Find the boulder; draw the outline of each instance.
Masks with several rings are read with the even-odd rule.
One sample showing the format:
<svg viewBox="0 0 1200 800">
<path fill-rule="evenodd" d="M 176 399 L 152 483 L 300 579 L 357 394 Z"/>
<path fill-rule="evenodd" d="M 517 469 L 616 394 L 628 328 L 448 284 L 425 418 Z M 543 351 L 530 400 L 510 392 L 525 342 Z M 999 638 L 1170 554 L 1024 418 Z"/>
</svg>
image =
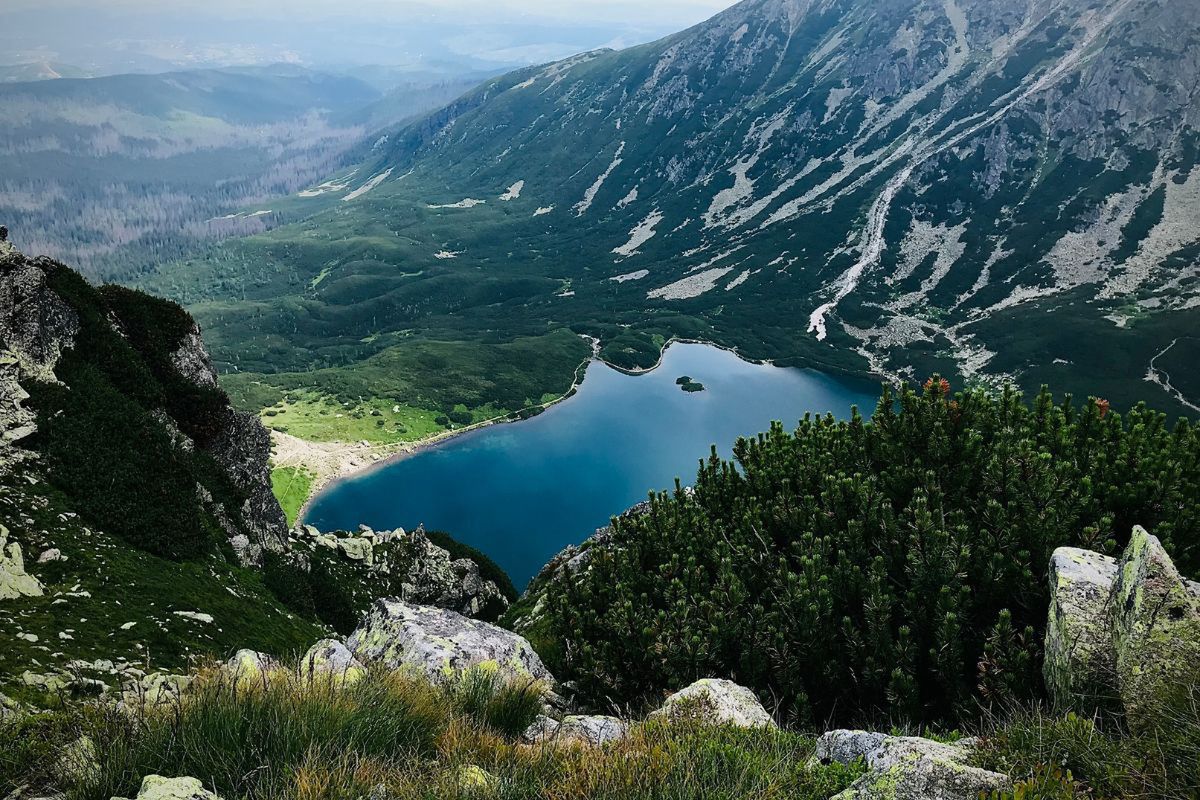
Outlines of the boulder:
<svg viewBox="0 0 1200 800">
<path fill-rule="evenodd" d="M 554 679 L 525 638 L 490 624 L 468 618 L 449 610 L 413 605 L 394 599 L 381 599 L 376 602 L 347 643 L 348 648 L 361 660 L 368 663 L 380 663 L 393 670 L 411 670 L 437 680 L 449 679 L 471 668 L 497 669 L 503 677 L 515 680 L 538 680 L 552 688 Z"/>
<path fill-rule="evenodd" d="M 590 746 L 600 746 L 626 738 L 629 733 L 629 724 L 615 717 L 598 715 L 577 715 L 564 718 L 550 738 L 557 743 L 568 744 L 580 744 Z"/>
<path fill-rule="evenodd" d="M 219 796 L 205 789 L 198 779 L 190 777 L 167 778 L 157 775 L 149 775 L 144 778 L 136 800 L 222 800 Z M 122 798 L 113 798 L 113 800 L 125 800 Z"/>
<path fill-rule="evenodd" d="M 835 730 L 824 733 L 817 742 L 813 759 L 822 765 L 834 763 L 849 764 L 861 759 L 865 760 L 868 755 L 880 749 L 888 736 L 885 734 L 860 730 Z"/>
<path fill-rule="evenodd" d="M 1184 580 L 1156 537 L 1137 526 L 1121 561 L 1111 597 L 1113 653 L 1121 699 L 1129 725 L 1134 731 L 1152 728 L 1163 711 L 1188 701 L 1188 692 L 1195 684 L 1196 665 L 1200 662 L 1200 586 Z"/>
<path fill-rule="evenodd" d="M 1183 579 L 1157 538 L 1139 526 L 1135 528 L 1119 562 L 1088 551 L 1066 548 L 1055 551 L 1051 564 L 1051 599 L 1045 643 L 1044 673 L 1048 689 L 1057 705 L 1089 714 L 1101 707 L 1121 708 L 1134 731 L 1151 729 L 1166 708 L 1188 700 L 1189 685 L 1194 685 L 1194 665 L 1200 661 L 1200 585 Z"/>
<path fill-rule="evenodd" d="M 374 562 L 373 542 L 363 537 L 337 539 L 337 546 L 340 552 L 348 559 L 362 562 L 368 566 L 372 566 Z"/>
<path fill-rule="evenodd" d="M 343 643 L 333 639 L 326 639 L 315 644 L 306 654 L 300 664 L 300 677 L 307 682 L 319 677 L 326 677 L 343 684 L 352 684 L 366 676 L 366 669 Z"/>
<path fill-rule="evenodd" d="M 701 679 L 669 697 L 661 708 L 651 714 L 652 718 L 659 717 L 670 719 L 689 718 L 716 725 L 729 725 L 742 728 L 777 727 L 776 723 L 751 690 L 728 680 L 720 679 Z"/>
<path fill-rule="evenodd" d="M 1112 645 L 1113 637 L 1112 622 L 1107 610 L 1117 571 L 1117 560 L 1090 551 L 1073 548 L 1060 548 L 1053 553 L 1050 566 L 1051 600 L 1047 623 L 1043 672 L 1047 689 L 1055 705 L 1064 708 L 1073 707 L 1081 711 L 1089 711 L 1109 705 L 1117 695 Z"/>
<path fill-rule="evenodd" d="M 478 766 L 469 764 L 460 766 L 455 773 L 455 782 L 458 792 L 462 795 L 469 797 L 487 796 L 496 792 L 500 785 L 500 779 Z"/>
<path fill-rule="evenodd" d="M 560 726 L 560 721 L 541 713 L 521 736 L 522 741 L 527 744 L 536 744 L 552 738 Z"/>
<path fill-rule="evenodd" d="M 860 731 L 839 730 L 825 733 L 818 742 L 816 757 L 824 763 L 850 763 L 863 758 L 869 771 L 832 800 L 974 800 L 987 793 L 1012 789 L 1008 776 L 970 766 L 974 741 L 947 744 L 916 737 L 894 737 Z"/>
<path fill-rule="evenodd" d="M 18 543 L 8 541 L 9 530 L 0 523 L 0 600 L 7 600 L 22 597 L 41 597 L 45 592 L 39 580 L 25 571 L 22 549 Z"/>
<path fill-rule="evenodd" d="M 271 673 L 279 670 L 281 665 L 269 656 L 259 652 L 247 649 L 241 649 L 221 668 L 224 675 L 231 680 L 235 689 L 260 687 L 264 688 L 269 684 Z"/>
</svg>

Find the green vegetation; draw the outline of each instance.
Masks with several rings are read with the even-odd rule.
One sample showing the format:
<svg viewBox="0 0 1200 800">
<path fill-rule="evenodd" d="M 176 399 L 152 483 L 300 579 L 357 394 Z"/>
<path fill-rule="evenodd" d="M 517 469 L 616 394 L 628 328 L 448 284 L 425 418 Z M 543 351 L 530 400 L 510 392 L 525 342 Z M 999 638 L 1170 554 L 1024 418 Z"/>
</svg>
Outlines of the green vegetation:
<svg viewBox="0 0 1200 800">
<path fill-rule="evenodd" d="M 171 364 L 169 356 L 191 329 L 190 318 L 177 305 L 137 292 L 110 286 L 98 291 L 69 269 L 57 264 L 47 267 L 47 284 L 78 313 L 82 326 L 74 346 L 64 354 L 56 370 L 60 382 L 30 386 L 39 419 L 39 448 L 45 455 L 51 480 L 74 501 L 73 505 L 91 522 L 151 553 L 177 559 L 195 558 L 209 552 L 220 538 L 217 518 L 198 501 L 181 503 L 179 498 L 193 498 L 198 484 L 232 508 L 240 507 L 240 496 L 205 449 L 220 431 L 230 410 L 224 393 L 186 380 Z M 195 449 L 181 448 L 158 416 L 165 407 L 170 423 L 195 441 Z M 121 336 L 109 323 L 110 317 L 119 321 L 127 335 Z"/>
<path fill-rule="evenodd" d="M 693 491 L 652 495 L 648 512 L 614 520 L 612 545 L 596 548 L 586 570 L 544 592 L 548 614 L 534 644 L 553 643 L 543 654 L 561 679 L 576 681 L 587 698 L 635 702 L 711 674 L 726 675 L 778 700 L 793 720 L 854 721 L 884 716 L 915 721 L 968 719 L 979 703 L 995 706 L 1041 696 L 1040 651 L 1047 610 L 1046 570 L 1052 549 L 1069 544 L 1115 554 L 1136 523 L 1158 535 L 1186 575 L 1200 572 L 1200 436 L 1186 421 L 1170 431 L 1164 416 L 1140 406 L 1123 418 L 1099 402 L 1055 404 L 1046 391 L 1027 403 L 1011 388 L 997 396 L 977 389 L 951 396 L 947 382 L 935 379 L 920 393 L 906 390 L 898 399 L 885 389 L 873 419 L 805 418 L 793 434 L 776 425 L 768 433 L 736 442 L 734 463 L 712 456 L 700 469 Z"/>
<path fill-rule="evenodd" d="M 271 474 L 272 490 L 284 511 L 289 527 L 296 523 L 301 509 L 310 496 L 314 478 L 311 472 L 302 468 L 288 468 L 275 468 Z"/>
<path fill-rule="evenodd" d="M 1015 711 L 986 732 L 979 765 L 1013 775 L 1018 782 L 1016 792 L 994 800 L 1164 800 L 1194 800 L 1200 793 L 1200 693 L 1192 686 L 1192 700 L 1169 713 L 1151 733 L 1133 736 L 1126 734 L 1114 720 L 1085 718 L 1070 714 L 1054 717 L 1037 708 Z"/>
<path fill-rule="evenodd" d="M 263 422 L 270 428 L 312 441 L 368 442 L 382 445 L 420 441 L 448 430 L 496 418 L 527 414 L 566 394 L 590 352 L 586 341 L 568 331 L 560 330 L 542 336 L 523 337 L 507 342 L 450 342 L 413 340 L 385 348 L 360 362 L 308 372 L 253 373 L 246 371 L 226 375 L 221 382 L 237 407 L 262 413 Z"/>
<path fill-rule="evenodd" d="M 15 696 L 24 690 L 17 679 L 26 668 L 38 671 L 77 659 L 91 661 L 97 658 L 153 664 L 155 669 L 186 670 L 194 658 L 226 654 L 238 648 L 249 647 L 282 655 L 301 652 L 324 633 L 321 626 L 286 609 L 266 584 L 260 571 L 238 567 L 218 552 L 184 562 L 159 557 L 130 546 L 125 540 L 84 523 L 74 512 L 73 500 L 39 478 L 35 470 L 0 475 L 0 520 L 23 549 L 28 563 L 53 547 L 63 558 L 36 565 L 34 570 L 47 589 L 44 596 L 5 600 L 0 620 L 0 681 L 15 681 L 0 691 Z M 199 612 L 213 616 L 212 624 L 180 616 L 174 612 Z"/>
<path fill-rule="evenodd" d="M 40 789 L 55 787 L 53 763 L 41 758 L 50 744 L 66 744 L 82 733 L 94 740 L 101 768 L 63 788 L 72 800 L 96 800 L 135 795 L 144 774 L 203 775 L 205 784 L 229 800 L 264 797 L 301 800 L 364 797 L 381 785 L 397 800 L 428 800 L 466 796 L 459 777 L 467 765 L 484 769 L 497 780 L 486 796 L 502 800 L 700 798 L 786 797 L 792 800 L 824 800 L 852 783 L 862 767 L 805 765 L 813 750 L 813 738 L 785 732 L 706 728 L 687 723 L 638 725 L 629 739 L 601 748 L 519 745 L 513 736 L 538 713 L 538 694 L 527 685 L 505 685 L 471 679 L 441 688 L 398 674 L 374 673 L 350 686 L 324 680 L 306 684 L 289 673 L 273 672 L 264 684 L 234 686 L 218 672 L 209 675 L 179 708 L 133 716 L 99 708 L 63 712 L 0 728 L 1 773 Z"/>
</svg>

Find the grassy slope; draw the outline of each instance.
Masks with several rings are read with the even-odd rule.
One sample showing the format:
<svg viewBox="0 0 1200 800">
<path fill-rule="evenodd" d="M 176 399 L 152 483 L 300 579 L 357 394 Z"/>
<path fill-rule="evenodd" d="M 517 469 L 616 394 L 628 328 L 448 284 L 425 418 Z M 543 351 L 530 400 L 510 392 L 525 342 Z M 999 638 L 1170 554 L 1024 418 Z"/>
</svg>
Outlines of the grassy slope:
<svg viewBox="0 0 1200 800">
<path fill-rule="evenodd" d="M 133 663 L 149 662 L 157 668 L 182 668 L 194 656 L 225 655 L 242 646 L 281 653 L 302 651 L 323 633 L 321 628 L 288 612 L 264 586 L 259 573 L 230 566 L 217 557 L 182 564 L 139 552 L 115 537 L 90 529 L 71 513 L 61 495 L 41 482 L 30 485 L 37 473 L 29 469 L 22 474 L 0 477 L 0 516 L 25 553 L 27 569 L 44 583 L 45 596 L 5 601 L 5 613 L 0 616 L 0 674 L 13 681 L 22 670 L 61 667 L 73 659 L 125 659 Z M 37 564 L 38 555 L 51 548 L 59 549 L 67 560 Z M 174 615 L 175 610 L 211 614 L 215 621 L 210 624 Z M 37 636 L 36 643 L 17 637 L 18 632 Z M 136 623 L 126 631 L 121 626 Z"/>
</svg>

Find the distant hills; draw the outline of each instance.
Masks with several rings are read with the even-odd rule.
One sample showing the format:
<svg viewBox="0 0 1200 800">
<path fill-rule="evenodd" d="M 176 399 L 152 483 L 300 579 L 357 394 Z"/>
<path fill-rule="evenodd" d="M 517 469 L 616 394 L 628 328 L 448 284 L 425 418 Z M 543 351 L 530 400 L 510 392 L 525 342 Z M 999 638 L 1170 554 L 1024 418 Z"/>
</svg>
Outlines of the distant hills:
<svg viewBox="0 0 1200 800">
<path fill-rule="evenodd" d="M 400 85 L 398 77 L 379 75 L 375 86 L 353 77 L 317 72 L 293 65 L 72 79 L 45 63 L 0 71 L 30 82 L 0 83 L 0 218 L 23 248 L 77 262 L 91 277 L 129 279 L 153 265 L 226 236 L 262 231 L 283 219 L 270 201 L 304 188 L 342 166 L 361 159 L 380 131 L 434 109 L 473 87 L 485 75 L 412 74 Z"/>
</svg>

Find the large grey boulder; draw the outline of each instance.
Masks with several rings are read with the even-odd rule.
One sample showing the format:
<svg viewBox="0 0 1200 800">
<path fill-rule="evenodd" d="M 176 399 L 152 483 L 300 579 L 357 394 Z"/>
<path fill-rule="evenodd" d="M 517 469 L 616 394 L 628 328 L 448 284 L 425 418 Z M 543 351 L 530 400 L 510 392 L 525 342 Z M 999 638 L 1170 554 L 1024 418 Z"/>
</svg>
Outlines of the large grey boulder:
<svg viewBox="0 0 1200 800">
<path fill-rule="evenodd" d="M 1111 597 L 1114 659 L 1122 703 L 1130 726 L 1136 731 L 1153 728 L 1163 711 L 1188 701 L 1188 688 L 1194 686 L 1197 667 L 1200 662 L 1200 586 L 1184 580 L 1156 537 L 1137 526 L 1122 558 Z"/>
<path fill-rule="evenodd" d="M 600 746 L 621 740 L 627 737 L 630 729 L 627 723 L 617 717 L 598 715 L 575 715 L 564 718 L 552 735 L 553 742 L 567 744 L 580 744 L 588 746 Z"/>
<path fill-rule="evenodd" d="M 1056 706 L 1091 710 L 1109 705 L 1117 696 L 1115 667 L 1113 657 L 1113 631 L 1108 606 L 1118 567 L 1116 559 L 1078 548 L 1060 548 L 1053 553 L 1050 566 L 1051 599 L 1047 623 L 1043 672 L 1047 689 Z"/>
<path fill-rule="evenodd" d="M 752 691 L 731 681 L 722 679 L 701 679 L 669 697 L 661 708 L 651 714 L 651 718 L 678 719 L 684 718 L 716 725 L 728 725 L 746 728 L 775 728 L 777 724 Z"/>
<path fill-rule="evenodd" d="M 818 742 L 816 757 L 824 762 L 850 763 L 863 758 L 869 770 L 844 791 L 835 796 L 834 800 L 976 800 L 984 793 L 1011 789 L 1011 780 L 1005 775 L 970 766 L 974 743 L 971 739 L 951 745 L 917 737 L 894 737 L 860 731 L 839 730 L 825 733 Z"/>
<path fill-rule="evenodd" d="M 347 643 L 348 648 L 363 662 L 382 664 L 393 670 L 410 670 L 436 680 L 446 680 L 473 668 L 496 670 L 502 677 L 512 680 L 537 680 L 552 688 L 554 680 L 528 641 L 519 635 L 446 609 L 412 605 L 397 599 L 381 599 L 376 602 Z"/>
<path fill-rule="evenodd" d="M 1182 578 L 1158 539 L 1139 526 L 1135 528 L 1119 562 L 1091 552 L 1067 548 L 1056 551 L 1051 562 L 1051 600 L 1046 633 L 1044 674 L 1050 695 L 1059 706 L 1089 713 L 1102 706 L 1121 707 L 1134 731 L 1153 728 L 1165 710 L 1183 701 L 1200 659 L 1200 585 Z"/>
</svg>

